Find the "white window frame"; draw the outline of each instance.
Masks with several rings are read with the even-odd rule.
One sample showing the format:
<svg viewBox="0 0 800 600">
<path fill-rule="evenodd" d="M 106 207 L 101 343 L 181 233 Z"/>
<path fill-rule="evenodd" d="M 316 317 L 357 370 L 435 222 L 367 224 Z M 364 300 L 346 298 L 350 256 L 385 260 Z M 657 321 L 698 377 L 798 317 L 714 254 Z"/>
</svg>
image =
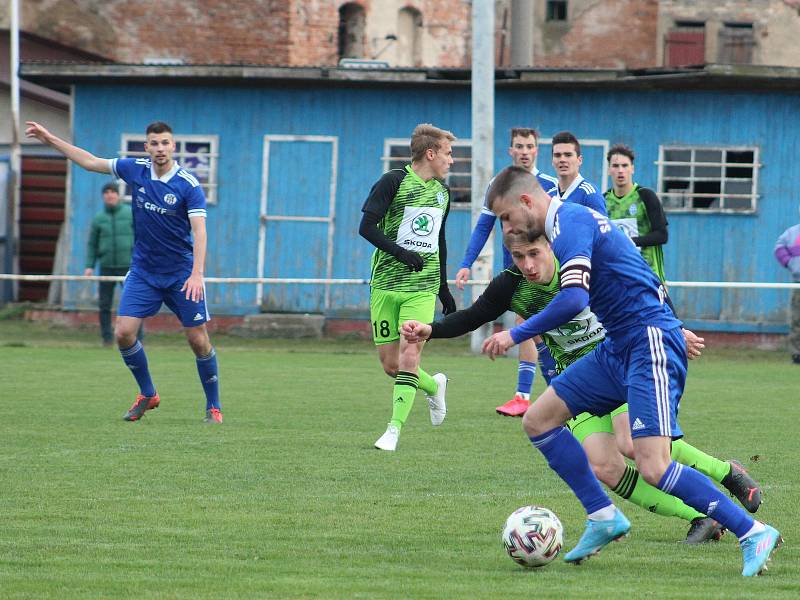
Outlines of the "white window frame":
<svg viewBox="0 0 800 600">
<path fill-rule="evenodd" d="M 381 158 L 384 172 L 390 170 L 390 162 L 401 161 L 407 164 L 411 164 L 410 138 L 385 138 L 384 142 L 383 155 Z M 450 143 L 453 148 L 462 147 L 470 147 L 470 158 L 458 157 L 454 157 L 454 162 L 468 162 L 471 167 L 472 155 L 472 143 L 470 139 L 457 139 Z M 450 207 L 450 210 L 459 209 L 470 210 L 471 204 L 471 200 L 461 202 L 453 202 Z M 467 198 L 471 198 L 471 168 L 467 173 L 459 172 L 458 176 L 468 175 L 470 180 L 470 184 L 469 188 L 456 188 L 459 192 L 465 191 Z M 407 153 L 401 156 L 391 156 L 391 149 L 394 147 L 400 147 Z M 450 187 L 450 173 L 444 182 Z M 451 188 L 451 192 L 455 188 Z"/>
<path fill-rule="evenodd" d="M 717 145 L 711 146 L 676 144 L 659 145 L 659 159 L 656 163 L 658 167 L 658 193 L 664 205 L 664 210 L 669 212 L 692 213 L 753 214 L 757 211 L 759 195 L 757 192 L 759 169 L 762 165 L 759 160 L 760 153 L 758 146 L 729 146 Z M 748 167 L 752 168 L 752 176 L 748 178 L 725 177 L 724 170 L 719 177 L 695 177 L 695 167 L 720 167 L 721 170 L 727 167 L 739 168 Z M 693 198 L 719 199 L 719 206 L 706 208 L 696 208 L 692 206 L 670 207 L 668 200 L 674 196 L 691 203 Z M 720 193 L 698 193 L 693 191 L 694 183 L 700 181 L 720 181 Z M 722 151 L 723 158 L 722 162 L 699 162 L 693 159 L 697 151 Z M 748 179 L 752 181 L 750 193 L 726 193 L 726 182 L 746 181 Z M 753 163 L 726 162 L 727 152 L 753 152 Z M 689 177 L 665 177 L 665 166 L 682 166 L 690 168 Z M 688 190 L 677 192 L 669 192 L 664 189 L 665 182 L 671 180 L 689 181 Z M 687 161 L 665 161 L 666 151 L 691 151 L 691 159 Z M 743 198 L 751 200 L 748 208 L 729 208 L 725 206 L 725 198 Z"/>
<path fill-rule="evenodd" d="M 208 144 L 210 151 L 207 155 L 209 164 L 207 178 L 193 170 L 188 169 L 200 182 L 205 194 L 207 203 L 211 205 L 217 204 L 217 177 L 219 137 L 215 135 L 174 135 L 175 142 L 183 147 L 183 142 Z M 119 153 L 120 158 L 137 157 L 149 157 L 144 148 L 146 137 L 143 133 L 123 133 L 121 139 L 121 145 Z M 203 153 L 176 151 L 172 157 L 181 165 L 181 159 L 185 157 L 197 156 Z M 121 182 L 121 196 L 126 202 L 131 202 L 131 196 L 124 182 Z M 131 142 L 141 142 L 141 151 L 133 152 L 128 151 L 128 147 Z"/>
</svg>

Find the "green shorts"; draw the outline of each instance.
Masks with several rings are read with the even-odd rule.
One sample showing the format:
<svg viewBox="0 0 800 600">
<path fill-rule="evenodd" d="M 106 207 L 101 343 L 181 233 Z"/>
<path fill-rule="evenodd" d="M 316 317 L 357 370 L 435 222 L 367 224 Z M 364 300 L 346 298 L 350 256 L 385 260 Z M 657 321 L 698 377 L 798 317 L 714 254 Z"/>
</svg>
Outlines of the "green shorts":
<svg viewBox="0 0 800 600">
<path fill-rule="evenodd" d="M 567 428 L 568 427 L 576 439 L 582 444 L 585 439 L 590 435 L 598 432 L 605 433 L 614 434 L 613 425 L 613 417 L 628 411 L 628 407 L 627 403 L 622 405 L 610 413 L 602 416 L 597 416 L 587 412 L 581 413 L 566 423 Z"/>
<path fill-rule="evenodd" d="M 407 320 L 416 320 L 427 324 L 433 321 L 435 310 L 436 294 L 429 292 L 399 292 L 376 289 L 371 289 L 370 300 L 370 311 L 374 344 L 381 345 L 399 340 L 399 326 Z"/>
</svg>

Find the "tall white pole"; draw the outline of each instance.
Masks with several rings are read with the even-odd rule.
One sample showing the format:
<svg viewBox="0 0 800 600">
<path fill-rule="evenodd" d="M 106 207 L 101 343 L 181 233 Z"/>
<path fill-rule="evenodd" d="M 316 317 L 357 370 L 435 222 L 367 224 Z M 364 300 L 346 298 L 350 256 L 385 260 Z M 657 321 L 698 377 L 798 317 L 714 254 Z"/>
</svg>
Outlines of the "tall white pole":
<svg viewBox="0 0 800 600">
<path fill-rule="evenodd" d="M 5 247 L 5 270 L 14 273 L 18 272 L 18 264 L 17 251 L 19 234 L 20 178 L 21 155 L 20 146 L 20 94 L 18 73 L 19 69 L 19 0 L 10 0 L 10 45 L 11 121 L 12 134 L 10 163 L 6 242 Z M 14 294 L 13 287 L 9 287 L 4 295 L 6 300 L 13 300 Z"/>
<path fill-rule="evenodd" d="M 472 109 L 471 213 L 473 228 L 477 221 L 484 203 L 485 192 L 493 173 L 494 137 L 494 89 L 495 53 L 494 47 L 495 23 L 495 2 L 491 0 L 472 0 L 472 60 L 471 87 Z M 485 280 L 491 279 L 494 254 L 492 235 L 474 264 L 471 274 L 472 279 Z M 480 352 L 482 342 L 489 334 L 492 325 L 487 325 L 474 332 L 471 337 L 471 348 L 473 352 Z M 483 291 L 485 286 L 472 286 L 472 296 L 473 302 Z"/>
</svg>

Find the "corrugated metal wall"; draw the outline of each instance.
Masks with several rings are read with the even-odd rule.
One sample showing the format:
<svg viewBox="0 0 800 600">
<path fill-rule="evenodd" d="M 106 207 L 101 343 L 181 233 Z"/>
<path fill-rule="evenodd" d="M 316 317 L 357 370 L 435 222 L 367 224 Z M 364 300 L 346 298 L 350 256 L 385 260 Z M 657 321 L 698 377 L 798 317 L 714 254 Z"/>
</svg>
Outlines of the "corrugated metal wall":
<svg viewBox="0 0 800 600">
<path fill-rule="evenodd" d="M 331 178 L 335 176 L 336 197 L 331 275 L 337 278 L 367 278 L 372 247 L 357 235 L 360 208 L 372 184 L 382 173 L 383 139 L 407 137 L 418 122 L 432 122 L 464 138 L 470 138 L 469 89 L 414 85 L 407 88 L 332 88 L 321 82 L 317 85 L 243 87 L 77 85 L 75 97 L 75 142 L 99 156 L 117 157 L 122 133 L 140 133 L 151 120 L 167 120 L 177 133 L 219 135 L 218 205 L 209 207 L 209 246 L 207 276 L 258 276 L 260 219 L 265 172 L 269 163 L 269 213 L 274 215 L 327 216 Z M 673 280 L 718 280 L 787 281 L 772 255 L 772 245 L 784 228 L 797 221 L 800 199 L 794 189 L 800 170 L 792 149 L 799 132 L 800 97 L 792 94 L 589 90 L 585 91 L 504 89 L 497 89 L 495 168 L 507 165 L 508 130 L 513 126 L 535 126 L 546 136 L 567 128 L 580 138 L 624 142 L 637 150 L 636 179 L 645 186 L 656 187 L 659 144 L 724 145 L 754 145 L 760 147 L 759 210 L 752 215 L 670 214 L 670 241 L 665 250 L 667 277 Z M 785 322 L 788 292 L 673 290 L 673 297 L 687 323 L 739 330 L 780 330 Z M 266 221 L 264 275 L 319 277 L 325 274 L 327 224 L 319 222 Z M 79 273 L 83 266 L 85 237 L 91 217 L 101 206 L 100 187 L 107 178 L 73 167 L 71 197 L 71 239 L 70 272 Z M 270 310 L 324 311 L 324 288 L 285 289 L 265 285 L 262 301 Z M 256 285 L 213 284 L 208 289 L 212 312 L 242 313 L 259 311 Z M 367 311 L 368 290 L 364 287 L 332 286 L 328 314 L 363 316 Z M 467 210 L 454 210 L 448 223 L 449 275 L 454 277 L 469 235 L 470 217 Z M 337 139 L 336 173 L 332 172 L 331 145 L 273 144 L 269 162 L 264 160 L 265 135 L 328 136 Z M 82 304 L 94 297 L 83 287 L 74 284 L 66 287 L 66 305 Z M 587 149 L 584 173 L 592 179 L 601 172 L 601 151 Z M 544 146 L 538 167 L 550 173 L 549 146 Z"/>
</svg>

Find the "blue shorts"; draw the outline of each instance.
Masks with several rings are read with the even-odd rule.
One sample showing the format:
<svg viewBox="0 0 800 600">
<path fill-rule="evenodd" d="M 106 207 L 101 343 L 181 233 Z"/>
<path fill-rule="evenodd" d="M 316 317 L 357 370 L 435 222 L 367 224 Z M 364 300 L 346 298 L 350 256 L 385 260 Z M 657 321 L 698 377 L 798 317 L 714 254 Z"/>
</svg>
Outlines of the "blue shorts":
<svg viewBox="0 0 800 600">
<path fill-rule="evenodd" d="M 627 344 L 615 347 L 612 341 L 607 339 L 596 347 L 594 351 L 579 359 L 551 382 L 558 396 L 564 400 L 573 416 L 587 411 L 595 415 L 605 415 L 624 403 L 628 403 L 632 437 L 663 436 L 678 438 L 683 435 L 677 421 L 677 414 L 687 375 L 687 357 L 684 337 L 680 327 L 665 330 L 652 326 L 643 326 L 640 330 L 629 337 Z"/>
<path fill-rule="evenodd" d="M 205 288 L 203 299 L 197 302 L 185 299 L 186 292 L 180 290 L 190 274 L 190 270 L 176 274 L 164 274 L 152 273 L 132 268 L 125 279 L 118 310 L 118 315 L 139 318 L 145 318 L 156 314 L 160 310 L 162 303 L 167 305 L 172 312 L 177 316 L 184 327 L 194 327 L 204 324 L 211 318 L 207 310 L 205 300 Z"/>
</svg>

